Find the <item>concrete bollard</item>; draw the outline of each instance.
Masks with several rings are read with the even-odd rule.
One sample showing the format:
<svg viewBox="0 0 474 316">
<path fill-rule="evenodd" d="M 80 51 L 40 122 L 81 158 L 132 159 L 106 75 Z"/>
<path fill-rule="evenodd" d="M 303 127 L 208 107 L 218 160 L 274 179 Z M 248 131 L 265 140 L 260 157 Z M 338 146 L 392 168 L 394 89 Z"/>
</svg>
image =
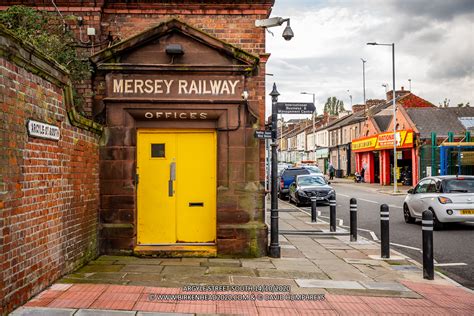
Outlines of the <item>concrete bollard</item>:
<svg viewBox="0 0 474 316">
<path fill-rule="evenodd" d="M 316 223 L 317 221 L 317 199 L 315 198 L 311 198 L 311 221 L 312 223 Z"/>
<path fill-rule="evenodd" d="M 355 198 L 351 198 L 350 201 L 350 241 L 353 242 L 357 241 L 357 201 Z"/>
<path fill-rule="evenodd" d="M 434 280 L 434 268 L 433 245 L 433 212 L 430 210 L 425 210 L 422 214 L 422 237 L 423 259 L 423 279 Z"/>
<path fill-rule="evenodd" d="M 335 232 L 336 230 L 336 201 L 335 199 L 329 201 L 330 207 L 330 232 Z"/>
<path fill-rule="evenodd" d="M 380 216 L 381 238 L 381 257 L 384 258 L 390 258 L 390 248 L 389 227 L 389 209 L 388 205 L 384 204 L 383 203 L 380 207 Z"/>
</svg>

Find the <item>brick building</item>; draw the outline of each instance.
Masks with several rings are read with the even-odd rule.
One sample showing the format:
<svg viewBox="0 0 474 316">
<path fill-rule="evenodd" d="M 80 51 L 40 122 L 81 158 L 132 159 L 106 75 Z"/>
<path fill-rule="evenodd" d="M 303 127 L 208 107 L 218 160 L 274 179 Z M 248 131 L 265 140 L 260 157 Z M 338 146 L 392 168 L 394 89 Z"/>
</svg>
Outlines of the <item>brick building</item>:
<svg viewBox="0 0 474 316">
<path fill-rule="evenodd" d="M 0 180 L 7 185 L 8 197 L 2 196 L 2 237 L 2 279 L 0 296 L 9 298 L 1 304 L 11 309 L 61 276 L 100 253 L 170 256 L 261 256 L 266 254 L 268 229 L 264 220 L 264 144 L 254 138 L 254 130 L 264 128 L 265 63 L 269 56 L 265 51 L 265 30 L 255 27 L 255 20 L 268 18 L 274 0 L 230 0 L 223 4 L 219 1 L 186 0 L 181 2 L 117 1 L 55 1 L 57 9 L 48 1 L 7 0 L 2 2 L 0 11 L 21 3 L 55 15 L 60 12 L 68 28 L 74 32 L 79 49 L 90 57 L 93 73 L 73 87 L 86 100 L 79 110 L 67 108 L 62 92 L 69 81 L 56 65 L 40 73 L 52 72 L 63 79 L 36 79 L 34 75 L 23 73 L 25 80 L 40 80 L 29 84 L 37 90 L 24 103 L 49 107 L 40 111 L 39 122 L 61 126 L 61 139 L 51 146 L 51 140 L 29 139 L 25 133 L 25 120 L 34 118 L 35 110 L 20 111 L 17 119 L 9 118 L 21 137 L 11 139 L 7 144 L 12 157 L 2 161 L 2 168 L 11 168 Z M 14 99 L 23 98 L 16 76 L 12 81 L 2 113 L 13 110 Z M 78 119 L 85 129 L 71 125 L 80 112 L 105 126 L 99 140 L 100 126 L 84 118 Z M 3 63 L 1 68 L 9 73 L 23 70 Z M 61 178 L 38 190 L 34 184 Z M 8 251 L 16 253 L 21 249 L 22 253 L 12 261 Z M 26 162 L 17 169 L 12 168 L 21 158 Z M 38 274 L 26 284 L 25 275 Z M 29 240 L 24 246 L 17 243 L 24 238 Z M 18 180 L 30 173 L 26 182 Z M 41 101 L 46 97 L 51 103 Z M 38 236 L 34 241 L 29 235 Z"/>
</svg>

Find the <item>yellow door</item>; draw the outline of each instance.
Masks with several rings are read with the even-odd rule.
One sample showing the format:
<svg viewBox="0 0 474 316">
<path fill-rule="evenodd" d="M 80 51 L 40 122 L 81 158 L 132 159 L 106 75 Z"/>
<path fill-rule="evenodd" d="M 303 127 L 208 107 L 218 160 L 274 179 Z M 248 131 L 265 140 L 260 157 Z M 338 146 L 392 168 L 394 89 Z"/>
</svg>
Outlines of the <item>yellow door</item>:
<svg viewBox="0 0 474 316">
<path fill-rule="evenodd" d="M 150 245 L 184 243 L 214 243 L 216 236 L 216 136 L 214 131 L 196 130 L 139 130 L 137 140 L 137 173 L 139 177 L 137 196 L 137 239 L 139 245 Z"/>
</svg>

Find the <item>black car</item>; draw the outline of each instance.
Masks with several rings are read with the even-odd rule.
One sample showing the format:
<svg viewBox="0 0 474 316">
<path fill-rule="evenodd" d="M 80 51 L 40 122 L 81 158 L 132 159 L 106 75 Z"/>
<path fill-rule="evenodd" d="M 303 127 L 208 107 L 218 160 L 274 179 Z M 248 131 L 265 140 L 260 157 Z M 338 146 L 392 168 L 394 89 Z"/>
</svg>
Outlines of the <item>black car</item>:
<svg viewBox="0 0 474 316">
<path fill-rule="evenodd" d="M 290 202 L 294 201 L 297 206 L 305 204 L 310 204 L 312 198 L 316 198 L 317 202 L 325 202 L 329 203 L 329 200 L 336 199 L 336 194 L 334 189 L 330 185 L 329 187 L 330 182 L 327 182 L 324 176 L 311 174 L 309 175 L 302 175 L 296 176 L 295 180 L 289 187 L 289 196 Z"/>
<path fill-rule="evenodd" d="M 311 170 L 307 168 L 301 167 L 291 167 L 293 168 L 288 168 L 283 170 L 282 174 L 280 176 L 280 180 L 279 193 L 278 191 L 279 198 L 283 199 L 287 197 L 289 190 L 289 185 L 295 181 L 297 175 L 307 175 L 311 174 Z"/>
</svg>

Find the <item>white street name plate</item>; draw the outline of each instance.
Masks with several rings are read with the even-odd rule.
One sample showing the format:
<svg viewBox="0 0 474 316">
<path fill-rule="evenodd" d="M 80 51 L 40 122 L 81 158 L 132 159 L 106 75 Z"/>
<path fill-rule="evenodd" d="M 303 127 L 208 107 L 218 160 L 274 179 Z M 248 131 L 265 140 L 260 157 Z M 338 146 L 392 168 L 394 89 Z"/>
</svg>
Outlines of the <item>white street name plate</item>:
<svg viewBox="0 0 474 316">
<path fill-rule="evenodd" d="M 27 126 L 29 136 L 58 141 L 60 138 L 60 129 L 56 126 L 36 121 L 32 120 L 29 120 Z"/>
</svg>

